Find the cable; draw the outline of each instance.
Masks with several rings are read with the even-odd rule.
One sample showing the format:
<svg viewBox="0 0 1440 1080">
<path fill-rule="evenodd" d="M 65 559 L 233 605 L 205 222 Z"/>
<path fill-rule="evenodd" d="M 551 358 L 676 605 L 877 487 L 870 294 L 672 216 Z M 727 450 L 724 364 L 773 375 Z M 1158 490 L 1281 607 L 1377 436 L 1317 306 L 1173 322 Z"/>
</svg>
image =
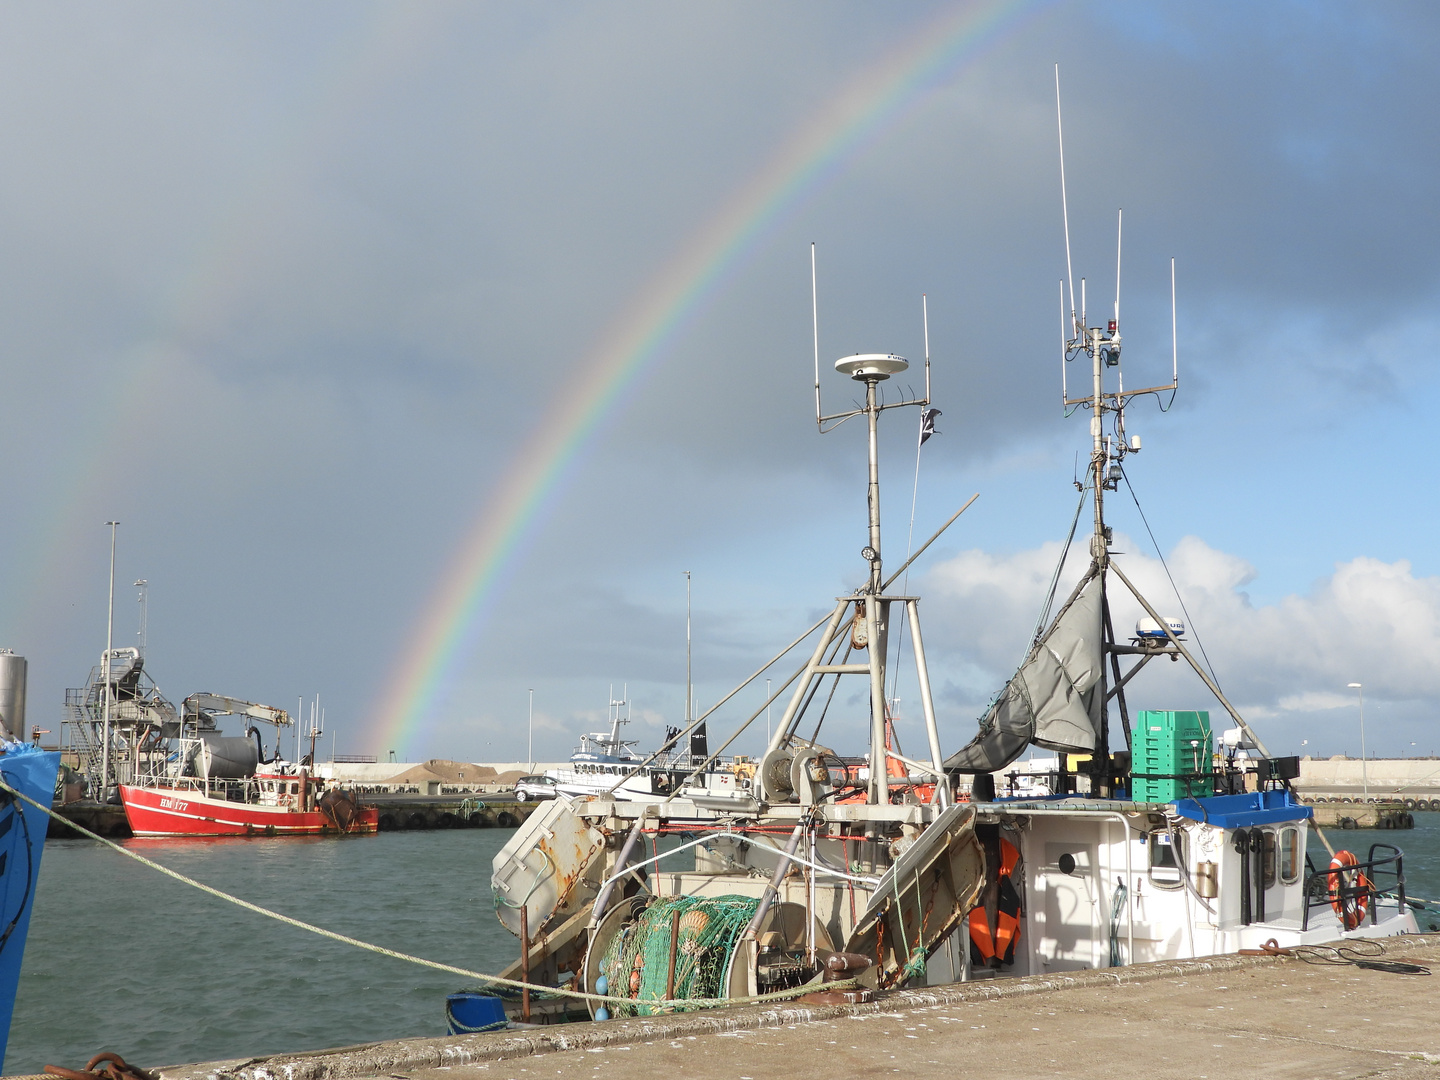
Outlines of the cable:
<svg viewBox="0 0 1440 1080">
<path fill-rule="evenodd" d="M 17 927 L 29 903 L 34 873 L 32 843 L 28 823 L 22 810 L 18 805 L 13 805 L 13 813 L 19 818 L 23 833 L 27 860 L 27 870 L 25 878 L 25 890 L 16 914 L 0 936 L 0 950 L 2 950 Z"/>
<path fill-rule="evenodd" d="M 1039 641 L 1041 633 L 1048 621 L 1061 574 L 1074 538 L 1080 515 L 1086 503 L 1085 489 L 1088 484 L 1081 491 L 1074 517 L 1066 540 L 1052 576 L 1039 618 L 1032 633 L 1031 644 Z"/>
<path fill-rule="evenodd" d="M 1184 614 L 1188 625 L 1212 678 L 1216 685 L 1220 685 L 1218 677 L 1215 673 L 1193 621 L 1189 614 L 1182 596 L 1175 583 L 1167 564 L 1139 502 L 1135 491 L 1122 464 L 1121 473 L 1134 502 L 1164 570 Z"/>
</svg>

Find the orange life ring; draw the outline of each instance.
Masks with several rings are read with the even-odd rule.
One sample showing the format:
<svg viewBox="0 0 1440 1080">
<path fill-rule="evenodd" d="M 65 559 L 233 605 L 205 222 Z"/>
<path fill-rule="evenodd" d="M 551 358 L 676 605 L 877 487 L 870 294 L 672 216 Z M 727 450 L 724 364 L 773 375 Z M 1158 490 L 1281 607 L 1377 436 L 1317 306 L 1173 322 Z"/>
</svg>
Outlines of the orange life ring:
<svg viewBox="0 0 1440 1080">
<path fill-rule="evenodd" d="M 1354 930 L 1361 925 L 1367 913 L 1373 884 L 1363 872 L 1351 870 L 1358 862 L 1356 855 L 1343 849 L 1335 853 L 1330 865 L 1328 896 L 1346 931 Z"/>
</svg>

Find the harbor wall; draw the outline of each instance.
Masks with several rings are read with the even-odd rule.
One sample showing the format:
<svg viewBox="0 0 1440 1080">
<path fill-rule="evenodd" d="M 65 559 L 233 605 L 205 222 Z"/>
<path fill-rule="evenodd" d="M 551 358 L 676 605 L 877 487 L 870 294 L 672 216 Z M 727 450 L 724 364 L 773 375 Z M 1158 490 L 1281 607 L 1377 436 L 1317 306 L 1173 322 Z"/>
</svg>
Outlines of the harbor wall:
<svg viewBox="0 0 1440 1080">
<path fill-rule="evenodd" d="M 1336 757 L 1328 759 L 1301 759 L 1300 775 L 1293 784 L 1297 792 L 1314 795 L 1367 795 L 1372 797 L 1440 799 L 1440 759 L 1430 758 L 1400 759 L 1371 759 L 1365 760 Z"/>
</svg>

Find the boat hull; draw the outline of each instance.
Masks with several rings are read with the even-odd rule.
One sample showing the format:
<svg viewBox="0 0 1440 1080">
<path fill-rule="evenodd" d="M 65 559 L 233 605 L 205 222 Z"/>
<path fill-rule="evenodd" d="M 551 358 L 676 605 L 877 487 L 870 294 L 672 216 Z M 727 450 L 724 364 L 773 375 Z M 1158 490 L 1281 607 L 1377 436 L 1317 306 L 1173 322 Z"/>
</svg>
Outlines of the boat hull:
<svg viewBox="0 0 1440 1080">
<path fill-rule="evenodd" d="M 122 803 L 131 830 L 137 837 L 226 837 L 340 834 L 341 830 L 323 813 L 317 810 L 297 811 L 287 807 L 234 802 L 208 797 L 189 790 L 158 787 L 135 787 L 122 785 L 120 789 Z M 373 807 L 360 807 L 346 832 L 351 834 L 377 832 L 379 811 Z"/>
<path fill-rule="evenodd" d="M 41 860 L 48 824 L 44 810 L 8 796 L 0 804 L 0 1068 L 3 1064 L 19 980 L 24 948 L 38 883 Z M 0 774 L 7 784 L 42 806 L 48 805 L 53 796 L 60 754 L 13 744 L 0 752 Z"/>
</svg>

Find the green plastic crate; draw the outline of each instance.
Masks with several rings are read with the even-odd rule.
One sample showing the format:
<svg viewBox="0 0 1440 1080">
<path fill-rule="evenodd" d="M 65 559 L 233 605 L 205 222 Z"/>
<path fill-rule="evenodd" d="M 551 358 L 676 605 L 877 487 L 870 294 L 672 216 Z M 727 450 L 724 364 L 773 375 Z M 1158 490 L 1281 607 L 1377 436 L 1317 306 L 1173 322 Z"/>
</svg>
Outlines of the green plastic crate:
<svg viewBox="0 0 1440 1080">
<path fill-rule="evenodd" d="M 1179 798 L 1208 796 L 1214 793 L 1212 770 L 1213 740 L 1208 711 L 1147 710 L 1139 713 L 1132 734 L 1132 800 L 1143 802 L 1168 802 Z M 1197 773 L 1204 773 L 1204 778 L 1193 777 Z"/>
</svg>

